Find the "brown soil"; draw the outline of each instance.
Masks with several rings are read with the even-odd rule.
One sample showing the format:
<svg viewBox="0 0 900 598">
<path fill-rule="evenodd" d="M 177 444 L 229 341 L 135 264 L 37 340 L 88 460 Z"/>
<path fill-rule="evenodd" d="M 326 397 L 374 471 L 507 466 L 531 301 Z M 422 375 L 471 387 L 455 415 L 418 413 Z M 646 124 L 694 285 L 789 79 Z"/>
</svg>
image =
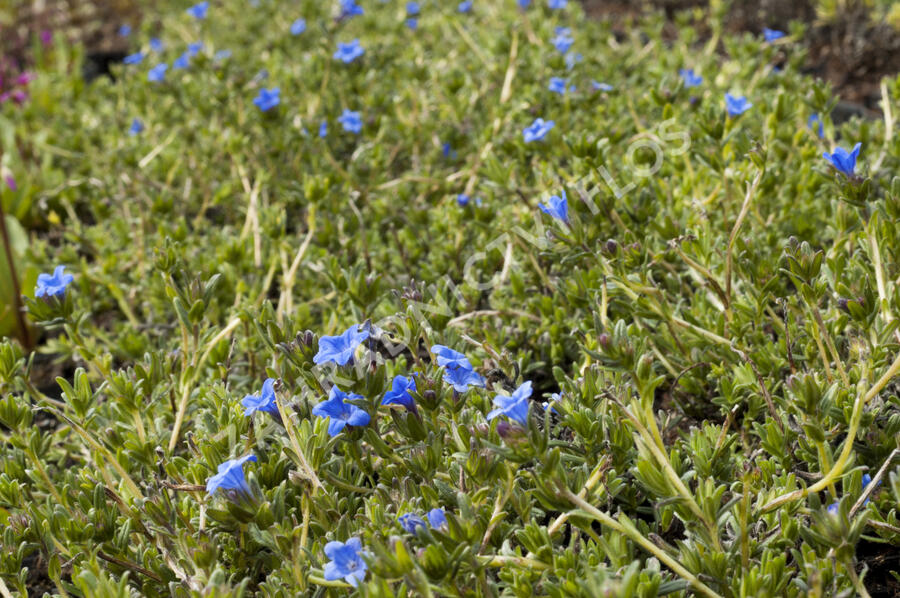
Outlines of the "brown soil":
<svg viewBox="0 0 900 598">
<path fill-rule="evenodd" d="M 880 114 L 880 82 L 885 77 L 895 77 L 900 71 L 900 31 L 887 24 L 878 21 L 861 2 L 854 4 L 850 2 L 838 19 L 828 21 L 818 20 L 813 0 L 736 0 L 731 6 L 725 21 L 727 31 L 734 33 L 748 32 L 759 35 L 763 27 L 787 30 L 791 21 L 799 21 L 809 24 L 805 36 L 801 41 L 808 50 L 806 69 L 808 73 L 829 81 L 843 101 L 843 108 L 872 117 Z M 586 11 L 591 17 L 610 20 L 614 28 L 641 14 L 661 9 L 670 20 L 680 11 L 697 8 L 707 9 L 708 0 L 642 0 L 631 2 L 608 0 L 582 0 Z"/>
</svg>

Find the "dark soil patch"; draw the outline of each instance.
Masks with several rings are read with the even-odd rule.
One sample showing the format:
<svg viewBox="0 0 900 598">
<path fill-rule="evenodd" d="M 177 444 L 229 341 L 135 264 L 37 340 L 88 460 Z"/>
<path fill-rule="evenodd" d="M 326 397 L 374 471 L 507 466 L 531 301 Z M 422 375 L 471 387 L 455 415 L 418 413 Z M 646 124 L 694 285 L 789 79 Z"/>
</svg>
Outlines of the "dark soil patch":
<svg viewBox="0 0 900 598">
<path fill-rule="evenodd" d="M 894 545 L 861 540 L 857 546 L 857 560 L 868 568 L 864 581 L 866 588 L 873 598 L 884 598 L 900 596 L 900 582 L 895 575 L 900 569 L 900 553 Z"/>
<path fill-rule="evenodd" d="M 802 42 L 808 49 L 806 72 L 831 83 L 842 100 L 837 117 L 844 119 L 853 115 L 872 117 L 880 115 L 880 81 L 887 76 L 895 76 L 900 70 L 900 31 L 874 17 L 862 2 L 848 4 L 837 18 L 827 21 L 818 20 L 813 0 L 738 0 L 731 5 L 725 20 L 726 31 L 733 33 L 749 32 L 758 36 L 764 27 L 787 30 L 791 21 L 801 21 L 810 25 Z M 615 32 L 638 15 L 661 9 L 671 21 L 679 11 L 695 8 L 707 9 L 709 4 L 707 0 L 646 0 L 635 2 L 600 0 L 582 0 L 586 11 L 593 18 L 610 20 Z M 676 33 L 672 23 L 671 32 Z"/>
</svg>

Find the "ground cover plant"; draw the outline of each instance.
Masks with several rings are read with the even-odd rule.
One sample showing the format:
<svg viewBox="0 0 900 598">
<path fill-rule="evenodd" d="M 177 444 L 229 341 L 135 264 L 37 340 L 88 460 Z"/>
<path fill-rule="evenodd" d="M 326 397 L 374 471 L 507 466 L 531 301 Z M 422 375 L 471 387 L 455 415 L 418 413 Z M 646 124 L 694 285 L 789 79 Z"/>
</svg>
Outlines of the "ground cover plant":
<svg viewBox="0 0 900 598">
<path fill-rule="evenodd" d="M 4 254 L 0 397 L 0 595 L 85 596 L 723 596 L 890 595 L 896 592 L 900 338 L 899 141 L 896 132 L 900 79 L 882 81 L 882 120 L 833 123 L 829 87 L 799 74 L 801 23 L 741 36 L 724 35 L 711 15 L 712 39 L 701 38 L 685 17 L 673 41 L 654 16 L 619 37 L 566 0 L 471 2 L 298 2 L 159 2 L 151 19 L 122 25 L 133 51 L 111 74 L 88 85 L 80 76 L 80 50 L 59 40 L 35 44 L 35 69 L 0 110 Z"/>
</svg>

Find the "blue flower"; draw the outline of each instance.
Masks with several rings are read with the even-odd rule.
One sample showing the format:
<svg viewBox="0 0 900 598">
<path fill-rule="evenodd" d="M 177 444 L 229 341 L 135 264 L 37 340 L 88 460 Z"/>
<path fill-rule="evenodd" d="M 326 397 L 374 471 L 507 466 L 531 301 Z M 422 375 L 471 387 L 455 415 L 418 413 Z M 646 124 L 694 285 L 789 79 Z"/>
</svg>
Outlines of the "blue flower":
<svg viewBox="0 0 900 598">
<path fill-rule="evenodd" d="M 549 90 L 560 94 L 565 94 L 566 90 L 566 83 L 565 79 L 558 77 L 551 77 L 548 87 Z"/>
<path fill-rule="evenodd" d="M 555 121 L 545 121 L 541 118 L 537 118 L 531 125 L 523 130 L 523 135 L 525 143 L 529 143 L 533 141 L 542 140 L 555 125 Z"/>
<path fill-rule="evenodd" d="M 428 512 L 426 516 L 432 528 L 439 528 L 448 526 L 444 510 L 441 508 L 435 508 Z"/>
<path fill-rule="evenodd" d="M 186 11 L 189 15 L 194 17 L 196 19 L 201 20 L 206 18 L 209 6 L 209 1 L 203 1 L 191 7 Z"/>
<path fill-rule="evenodd" d="M 473 4 L 473 0 L 465 0 L 458 5 L 458 13 L 468 13 L 471 11 Z"/>
<path fill-rule="evenodd" d="M 742 114 L 751 108 L 753 104 L 747 100 L 747 98 L 743 96 L 736 96 L 726 92 L 725 97 L 727 114 L 731 117 L 736 117 Z"/>
<path fill-rule="evenodd" d="M 291 24 L 290 29 L 290 33 L 295 36 L 299 35 L 305 31 L 307 27 L 306 21 L 302 18 L 298 18 Z"/>
<path fill-rule="evenodd" d="M 861 481 L 862 483 L 862 490 L 865 490 L 867 486 L 871 483 L 872 479 L 868 473 L 863 474 Z M 828 513 L 833 514 L 837 514 L 839 510 L 839 502 L 834 502 L 827 507 Z M 870 500 L 867 498 L 863 504 L 864 506 L 869 504 Z"/>
<path fill-rule="evenodd" d="M 529 398 L 532 393 L 532 383 L 528 380 L 518 387 L 511 396 L 500 395 L 496 395 L 494 399 L 494 404 L 495 408 L 487 415 L 487 419 L 491 420 L 500 415 L 504 415 L 524 426 L 527 425 L 527 421 L 529 405 Z"/>
<path fill-rule="evenodd" d="M 359 134 L 362 129 L 362 123 L 360 115 L 360 112 L 347 109 L 345 109 L 337 120 L 341 123 L 344 130 L 351 133 Z"/>
<path fill-rule="evenodd" d="M 409 412 L 417 412 L 415 401 L 409 391 L 416 391 L 415 377 L 411 376 L 409 378 L 399 375 L 394 377 L 391 390 L 387 391 L 384 396 L 381 405 L 398 404 L 403 405 Z"/>
<path fill-rule="evenodd" d="M 583 58 L 582 54 L 575 52 L 569 52 L 565 54 L 564 59 L 566 66 L 567 70 L 572 70 L 578 62 L 580 62 Z"/>
<path fill-rule="evenodd" d="M 367 566 L 361 555 L 362 544 L 359 538 L 353 536 L 345 543 L 334 541 L 327 543 L 324 548 L 325 555 L 332 560 L 326 564 L 323 571 L 325 579 L 331 581 L 343 579 L 355 587 L 365 578 Z"/>
<path fill-rule="evenodd" d="M 439 366 L 449 369 L 454 369 L 461 368 L 471 370 L 474 368 L 465 355 L 442 345 L 433 345 L 430 350 L 433 354 L 437 356 L 437 361 Z"/>
<path fill-rule="evenodd" d="M 603 82 L 598 82 L 592 79 L 592 88 L 596 91 L 610 92 L 614 90 L 613 86 L 607 83 Z"/>
<path fill-rule="evenodd" d="M 849 153 L 841 147 L 837 147 L 832 154 L 823 153 L 823 156 L 834 168 L 848 177 L 854 176 L 856 163 L 862 144 L 858 142 Z"/>
<path fill-rule="evenodd" d="M 696 87 L 702 84 L 703 80 L 702 76 L 695 74 L 694 69 L 680 69 L 679 73 L 683 81 L 686 88 Z"/>
<path fill-rule="evenodd" d="M 357 5 L 354 0 L 340 0 L 340 12 L 339 19 L 343 19 L 365 14 L 363 8 Z"/>
<path fill-rule="evenodd" d="M 421 517 L 413 513 L 407 513 L 398 517 L 398 521 L 404 530 L 415 535 L 417 527 L 425 527 L 427 522 Z"/>
<path fill-rule="evenodd" d="M 168 67 L 167 63 L 161 63 L 151 68 L 148 73 L 148 80 L 151 82 L 162 82 L 165 78 L 165 73 Z"/>
<path fill-rule="evenodd" d="M 406 9 L 407 15 L 411 16 L 415 16 L 420 14 L 420 5 L 416 1 L 411 1 L 406 3 Z"/>
<path fill-rule="evenodd" d="M 334 336 L 323 336 L 319 341 L 319 352 L 313 357 L 314 364 L 320 364 L 328 362 L 332 362 L 340 366 L 345 365 L 352 360 L 354 352 L 361 342 L 369 338 L 369 331 L 365 330 L 359 332 L 359 325 L 354 325 L 349 327 L 345 332 L 340 335 Z"/>
<path fill-rule="evenodd" d="M 819 138 L 824 138 L 824 126 L 822 121 L 817 113 L 812 113 L 807 122 L 809 130 L 816 131 Z"/>
<path fill-rule="evenodd" d="M 554 406 L 562 400 L 562 396 L 561 393 L 553 393 L 550 397 L 551 400 L 547 402 L 543 402 L 542 406 L 546 411 L 550 411 L 552 413 L 558 413 Z"/>
<path fill-rule="evenodd" d="M 457 153 L 452 147 L 451 143 L 447 142 L 442 144 L 442 154 L 444 158 L 457 158 Z"/>
<path fill-rule="evenodd" d="M 269 413 L 275 416 L 280 416 L 276 400 L 274 388 L 275 379 L 269 378 L 264 381 L 260 395 L 246 395 L 241 401 L 241 405 L 245 408 L 244 415 L 246 417 L 252 416 L 253 412 L 260 411 Z"/>
<path fill-rule="evenodd" d="M 551 9 L 564 9 L 567 4 L 567 0 L 548 0 L 548 7 Z"/>
<path fill-rule="evenodd" d="M 65 273 L 65 266 L 57 266 L 52 275 L 44 273 L 39 274 L 35 291 L 35 297 L 56 297 L 62 299 L 65 295 L 66 288 L 74 279 L 73 275 Z"/>
<path fill-rule="evenodd" d="M 139 134 L 144 131 L 144 126 L 142 122 L 139 118 L 134 118 L 129 129 L 129 134 L 133 136 Z"/>
<path fill-rule="evenodd" d="M 146 54 L 142 52 L 138 52 L 127 56 L 123 59 L 123 63 L 131 65 L 132 64 L 138 64 L 143 61 Z"/>
<path fill-rule="evenodd" d="M 418 24 L 418 20 L 415 18 L 408 18 L 405 22 L 408 28 L 412 29 L 413 30 L 417 29 Z"/>
<path fill-rule="evenodd" d="M 126 37 L 130 35 L 132 31 L 132 29 L 130 25 L 124 24 L 123 23 L 118 30 L 118 34 L 122 37 Z"/>
<path fill-rule="evenodd" d="M 766 42 L 772 42 L 776 40 L 780 39 L 786 36 L 786 35 L 783 31 L 766 28 L 763 28 L 763 35 Z"/>
<path fill-rule="evenodd" d="M 149 40 L 151 50 L 158 53 L 163 51 L 165 47 L 163 43 L 159 38 L 154 37 Z"/>
<path fill-rule="evenodd" d="M 357 58 L 364 54 L 364 49 L 360 44 L 358 39 L 354 39 L 348 43 L 338 43 L 338 48 L 334 55 L 334 59 L 338 59 L 347 64 L 352 63 Z"/>
<path fill-rule="evenodd" d="M 541 211 L 563 222 L 568 222 L 567 205 L 567 199 L 565 191 L 563 189 L 561 197 L 551 196 L 546 205 L 541 203 L 537 204 Z"/>
<path fill-rule="evenodd" d="M 263 113 L 279 105 L 280 103 L 280 87 L 275 87 L 271 89 L 260 88 L 258 96 L 252 101 Z"/>
<path fill-rule="evenodd" d="M 519 8 L 523 10 L 528 8 L 530 6 L 531 0 L 518 0 L 518 4 Z"/>
<path fill-rule="evenodd" d="M 361 395 L 343 392 L 336 386 L 332 386 L 328 399 L 314 406 L 311 413 L 316 416 L 330 419 L 328 427 L 328 434 L 333 437 L 337 435 L 347 426 L 366 426 L 370 421 L 370 415 L 364 410 L 344 400 L 348 399 L 352 400 L 363 399 Z"/>
<path fill-rule="evenodd" d="M 204 46 L 203 42 L 198 41 L 193 43 L 188 44 L 187 48 L 187 52 L 190 57 L 193 57 L 203 50 Z"/>
<path fill-rule="evenodd" d="M 223 50 L 217 51 L 213 57 L 217 60 L 224 60 L 232 56 L 232 50 L 224 49 Z"/>
<path fill-rule="evenodd" d="M 173 69 L 184 69 L 188 67 L 190 63 L 190 56 L 188 52 L 183 52 L 173 63 Z"/>
<path fill-rule="evenodd" d="M 484 378 L 472 369 L 460 368 L 450 369 L 445 367 L 445 372 L 443 380 L 452 386 L 457 393 L 463 393 L 467 391 L 469 386 L 484 387 Z"/>
<path fill-rule="evenodd" d="M 250 495 L 250 489 L 246 481 L 243 470 L 243 464 L 249 461 L 257 462 L 257 457 L 251 453 L 240 458 L 227 460 L 218 466 L 218 473 L 210 477 L 207 481 L 206 487 L 208 494 L 213 495 L 219 489 L 228 490 L 245 495 Z"/>
<path fill-rule="evenodd" d="M 555 37 L 550 41 L 560 53 L 565 54 L 571 47 L 574 43 L 574 40 L 572 36 L 571 29 L 566 27 L 557 27 L 555 31 Z"/>
<path fill-rule="evenodd" d="M 322 120 L 320 124 L 318 134 L 320 138 L 324 138 L 327 136 L 328 132 L 328 124 L 327 120 Z"/>
<path fill-rule="evenodd" d="M 470 202 L 470 198 L 468 195 L 464 194 L 458 194 L 457 197 L 457 201 L 458 205 L 462 207 L 466 206 Z"/>
</svg>

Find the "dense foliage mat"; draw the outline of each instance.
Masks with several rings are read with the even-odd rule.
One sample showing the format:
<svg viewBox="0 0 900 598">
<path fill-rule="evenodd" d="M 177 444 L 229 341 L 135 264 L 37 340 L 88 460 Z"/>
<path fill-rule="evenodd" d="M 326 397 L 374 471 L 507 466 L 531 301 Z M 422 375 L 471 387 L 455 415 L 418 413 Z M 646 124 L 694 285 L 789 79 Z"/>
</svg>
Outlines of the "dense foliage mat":
<svg viewBox="0 0 900 598">
<path fill-rule="evenodd" d="M 810 596 L 893 593 L 897 587 L 900 403 L 895 377 L 900 371 L 900 182 L 899 79 L 882 83 L 884 121 L 831 122 L 834 98 L 826 86 L 798 75 L 800 24 L 756 38 L 727 36 L 713 17 L 705 40 L 684 21 L 674 41 L 655 18 L 618 37 L 566 0 L 414 3 L 223 0 L 195 5 L 162 1 L 142 26 L 122 30 L 135 52 L 108 77 L 86 85 L 79 75 L 80 51 L 59 41 L 36 47 L 37 70 L 0 109 L 2 202 L 13 243 L 3 255 L 6 339 L 0 343 L 0 595 L 125 596 L 658 596 Z M 8 263 L 16 264 L 31 330 L 17 328 Z"/>
</svg>

